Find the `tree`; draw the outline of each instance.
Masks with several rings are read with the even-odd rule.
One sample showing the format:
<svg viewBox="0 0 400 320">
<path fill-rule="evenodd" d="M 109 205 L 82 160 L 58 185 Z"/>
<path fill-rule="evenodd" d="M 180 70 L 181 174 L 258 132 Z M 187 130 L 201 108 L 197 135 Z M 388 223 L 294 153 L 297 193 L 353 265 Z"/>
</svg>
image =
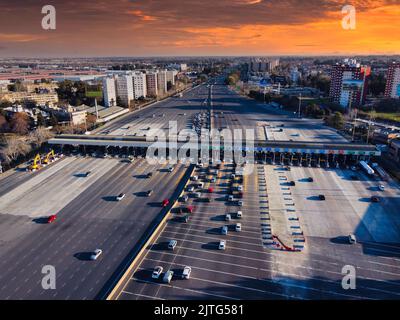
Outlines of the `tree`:
<svg viewBox="0 0 400 320">
<path fill-rule="evenodd" d="M 334 128 L 339 130 L 343 129 L 344 125 L 344 118 L 341 112 L 336 112 L 335 113 L 327 117 L 326 122 L 328 125 Z"/>
<path fill-rule="evenodd" d="M 46 122 L 41 112 L 39 112 L 37 116 L 37 126 L 40 127 L 45 126 L 46 124 Z"/>
<path fill-rule="evenodd" d="M 40 127 L 30 133 L 29 137 L 29 141 L 33 144 L 35 148 L 39 148 L 42 144 L 48 140 L 53 137 L 53 134 L 48 130 L 42 127 Z"/>
<path fill-rule="evenodd" d="M 27 114 L 26 113 L 18 112 L 19 113 L 14 113 L 12 117 L 11 118 L 10 124 L 11 130 L 12 132 L 17 134 L 24 135 L 28 133 L 29 129 L 29 118 Z"/>
<path fill-rule="evenodd" d="M 25 140 L 15 136 L 11 136 L 13 137 L 7 137 L 5 140 L 5 145 L 6 146 L 1 149 L 2 157 L 9 163 L 16 160 L 19 156 L 24 155 L 25 155 L 31 151 L 31 149 L 30 145 L 25 142 Z"/>
<path fill-rule="evenodd" d="M 58 121 L 57 117 L 53 114 L 52 114 L 49 121 L 50 126 L 53 126 L 54 127 L 58 125 Z"/>
<path fill-rule="evenodd" d="M 8 122 L 4 116 L 0 114 L 0 133 L 3 132 L 7 132 L 9 130 L 9 126 Z"/>
</svg>

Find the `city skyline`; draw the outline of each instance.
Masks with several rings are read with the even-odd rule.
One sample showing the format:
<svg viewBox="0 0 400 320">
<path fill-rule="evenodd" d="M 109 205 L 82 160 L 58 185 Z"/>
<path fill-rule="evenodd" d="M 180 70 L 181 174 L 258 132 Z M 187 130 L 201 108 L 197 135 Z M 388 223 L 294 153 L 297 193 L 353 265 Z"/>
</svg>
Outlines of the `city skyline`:
<svg viewBox="0 0 400 320">
<path fill-rule="evenodd" d="M 252 0 L 219 1 L 219 3 L 186 1 L 184 6 L 178 1 L 134 1 L 120 0 L 111 2 L 90 0 L 83 3 L 76 1 L 54 1 L 50 3 L 34 0 L 26 1 L 17 0 L 10 4 L 0 4 L 0 57 L 111 56 L 199 56 L 282 55 L 346 55 L 397 54 L 400 47 L 400 40 L 397 35 L 400 28 L 400 1 L 356 1 L 352 3 L 356 9 L 356 30 L 346 30 L 341 27 L 343 1 L 287 1 L 272 3 L 268 1 Z M 56 8 L 57 26 L 56 30 L 42 30 L 41 25 L 42 16 L 41 7 L 49 3 Z"/>
</svg>

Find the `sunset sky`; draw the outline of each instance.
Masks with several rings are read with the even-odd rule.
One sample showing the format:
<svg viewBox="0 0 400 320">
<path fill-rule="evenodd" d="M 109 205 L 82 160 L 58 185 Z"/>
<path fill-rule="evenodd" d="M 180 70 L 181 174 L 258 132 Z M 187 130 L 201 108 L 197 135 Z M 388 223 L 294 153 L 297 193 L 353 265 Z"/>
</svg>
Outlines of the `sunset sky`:
<svg viewBox="0 0 400 320">
<path fill-rule="evenodd" d="M 330 55 L 353 54 L 400 54 L 400 0 L 358 0 L 350 2 L 334 0 L 174 0 L 44 0 L 0 0 L 0 56 L 5 57 L 17 56 L 21 57 L 54 56 L 140 56 L 199 55 L 312 55 L 326 54 Z M 41 29 L 41 7 L 47 4 L 54 5 L 57 11 L 57 29 L 49 31 Z M 356 30 L 344 30 L 341 26 L 342 13 L 341 9 L 344 4 L 353 4 L 357 11 Z"/>
</svg>

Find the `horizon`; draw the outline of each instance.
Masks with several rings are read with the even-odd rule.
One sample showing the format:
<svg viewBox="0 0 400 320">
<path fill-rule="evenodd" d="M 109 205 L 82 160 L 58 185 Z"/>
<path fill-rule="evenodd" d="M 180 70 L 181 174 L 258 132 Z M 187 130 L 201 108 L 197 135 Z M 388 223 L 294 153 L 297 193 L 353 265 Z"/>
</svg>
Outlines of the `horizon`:
<svg viewBox="0 0 400 320">
<path fill-rule="evenodd" d="M 342 22 L 344 16 L 342 12 L 343 2 L 334 0 L 314 1 L 295 0 L 287 2 L 273 3 L 261 0 L 223 0 L 216 3 L 207 0 L 200 3 L 192 0 L 185 2 L 184 6 L 177 0 L 147 2 L 142 0 L 135 1 L 119 0 L 111 2 L 90 0 L 83 3 L 75 0 L 62 1 L 56 0 L 51 3 L 56 10 L 55 30 L 46 30 L 41 27 L 42 20 L 46 15 L 41 13 L 42 7 L 47 4 L 41 0 L 16 1 L 0 4 L 0 58 L 37 58 L 60 57 L 72 58 L 93 57 L 201 57 L 282 56 L 335 56 L 374 55 L 398 55 L 400 46 L 398 34 L 400 27 L 400 1 L 381 0 L 368 2 L 356 1 L 352 3 L 355 9 L 355 29 L 343 29 Z"/>
</svg>

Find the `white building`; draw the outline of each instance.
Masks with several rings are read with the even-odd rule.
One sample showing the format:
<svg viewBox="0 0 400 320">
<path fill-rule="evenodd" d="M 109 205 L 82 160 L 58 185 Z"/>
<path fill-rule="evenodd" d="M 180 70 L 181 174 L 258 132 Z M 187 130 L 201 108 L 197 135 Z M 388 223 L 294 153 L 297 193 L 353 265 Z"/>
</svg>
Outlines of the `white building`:
<svg viewBox="0 0 400 320">
<path fill-rule="evenodd" d="M 150 96 L 157 97 L 158 95 L 158 79 L 157 72 L 150 72 L 146 73 L 146 79 L 147 91 L 147 95 Z"/>
<path fill-rule="evenodd" d="M 103 79 L 103 93 L 104 103 L 106 107 L 111 107 L 116 105 L 116 94 L 115 79 L 111 77 L 108 77 Z"/>
<path fill-rule="evenodd" d="M 158 72 L 157 77 L 158 92 L 161 96 L 162 95 L 168 92 L 167 88 L 167 71 L 165 70 L 163 70 Z"/>
<path fill-rule="evenodd" d="M 187 64 L 181 63 L 180 66 L 180 71 L 183 72 L 187 71 Z"/>
<path fill-rule="evenodd" d="M 147 89 L 146 74 L 145 74 L 141 72 L 134 72 L 132 76 L 133 81 L 134 93 L 134 98 L 137 99 L 141 98 L 142 97 L 146 97 L 147 95 Z"/>
<path fill-rule="evenodd" d="M 178 73 L 176 70 L 170 70 L 166 72 L 167 82 L 171 82 L 172 85 L 175 85 L 175 78 Z"/>
<path fill-rule="evenodd" d="M 123 76 L 119 76 L 116 80 L 116 85 L 117 97 L 120 98 L 122 105 L 126 107 L 129 107 L 131 102 L 134 98 L 134 93 L 132 76 L 130 75 L 121 75 Z"/>
<path fill-rule="evenodd" d="M 388 98 L 400 98 L 400 63 L 392 63 L 389 67 L 387 75 L 387 79 L 385 91 L 385 97 Z"/>
</svg>

